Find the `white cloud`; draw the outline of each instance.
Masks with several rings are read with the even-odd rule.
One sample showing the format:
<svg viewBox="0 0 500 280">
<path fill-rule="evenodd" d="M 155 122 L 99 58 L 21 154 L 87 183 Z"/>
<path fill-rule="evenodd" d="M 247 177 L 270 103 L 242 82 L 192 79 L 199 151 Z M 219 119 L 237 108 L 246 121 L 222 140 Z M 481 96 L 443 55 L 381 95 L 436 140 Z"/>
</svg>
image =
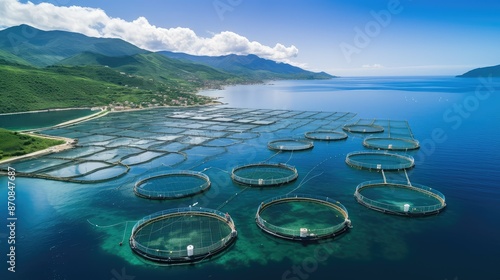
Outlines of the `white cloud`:
<svg viewBox="0 0 500 280">
<path fill-rule="evenodd" d="M 153 51 L 167 50 L 198 55 L 254 54 L 261 57 L 290 63 L 290 59 L 298 55 L 298 49 L 293 45 L 287 47 L 279 43 L 274 46 L 267 46 L 255 41 L 251 41 L 245 37 L 230 31 L 226 31 L 215 34 L 210 37 L 200 37 L 192 29 L 179 27 L 173 28 L 164 28 L 151 25 L 145 17 L 140 17 L 132 21 L 128 21 L 118 18 L 109 17 L 102 9 L 74 6 L 64 7 L 46 3 L 34 4 L 30 2 L 21 3 L 17 0 L 0 0 L 0 26 L 6 27 L 23 24 L 27 24 L 43 30 L 62 30 L 76 32 L 95 37 L 105 37 L 120 38 L 145 49 Z"/>
<path fill-rule="evenodd" d="M 384 66 L 380 64 L 371 64 L 373 65 L 368 64 L 364 64 L 363 66 L 362 64 L 362 68 L 369 69 L 377 69 L 384 68 Z"/>
</svg>

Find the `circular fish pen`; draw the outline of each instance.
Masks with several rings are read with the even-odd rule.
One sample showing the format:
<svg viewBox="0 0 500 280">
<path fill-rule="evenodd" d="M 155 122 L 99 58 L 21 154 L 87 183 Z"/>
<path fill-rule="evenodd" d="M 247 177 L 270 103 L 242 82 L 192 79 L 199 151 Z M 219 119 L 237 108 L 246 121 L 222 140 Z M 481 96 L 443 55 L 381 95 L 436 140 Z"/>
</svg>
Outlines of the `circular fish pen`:
<svg viewBox="0 0 500 280">
<path fill-rule="evenodd" d="M 129 241 L 131 249 L 137 254 L 142 257 L 155 262 L 166 264 L 184 264 L 202 261 L 215 255 L 221 252 L 227 248 L 236 240 L 237 232 L 233 221 L 229 214 L 225 214 L 219 211 L 205 208 L 186 207 L 161 211 L 145 217 L 140 220 L 134 225 Z"/>
<path fill-rule="evenodd" d="M 436 214 L 440 212 L 446 207 L 445 196 L 440 192 L 429 187 L 413 183 L 409 183 L 405 181 L 392 181 L 386 182 L 382 180 L 364 182 L 358 185 L 355 191 L 354 196 L 359 203 L 371 209 L 385 213 L 409 216 L 422 216 Z"/>
<path fill-rule="evenodd" d="M 265 232 L 274 236 L 285 239 L 301 241 L 315 240 L 334 237 L 348 230 L 351 226 L 347 209 L 339 202 L 327 197 L 293 194 L 273 198 L 261 203 L 257 210 L 255 220 L 257 225 Z"/>
<path fill-rule="evenodd" d="M 319 131 L 314 131 L 306 132 L 305 135 L 306 138 L 314 140 L 333 141 L 342 140 L 347 139 L 348 135 L 347 134 L 343 132 L 333 131 L 321 130 L 317 130 Z"/>
<path fill-rule="evenodd" d="M 402 151 L 418 149 L 420 147 L 418 141 L 413 139 L 405 138 L 401 138 L 379 137 L 373 137 L 364 139 L 363 144 L 366 147 L 374 149 L 393 150 L 398 150 Z"/>
<path fill-rule="evenodd" d="M 314 146 L 313 142 L 307 140 L 287 139 L 278 139 L 280 140 L 275 140 L 268 142 L 268 148 L 272 150 L 283 151 L 298 151 L 312 149 Z"/>
<path fill-rule="evenodd" d="M 381 126 L 373 124 L 347 124 L 349 125 L 344 125 L 342 129 L 345 131 L 353 133 L 380 133 L 384 131 L 384 128 Z"/>
<path fill-rule="evenodd" d="M 210 187 L 211 183 L 209 178 L 206 174 L 199 172 L 187 170 L 177 170 L 175 171 L 163 172 L 159 174 L 147 177 L 136 182 L 133 190 L 136 195 L 143 198 L 160 200 L 165 199 L 172 199 L 190 196 L 206 191 Z"/>
<path fill-rule="evenodd" d="M 357 152 L 352 152 L 347 155 L 345 160 L 348 165 L 354 167 L 362 169 L 375 170 L 399 170 L 406 169 L 410 168 L 414 166 L 414 158 L 410 156 L 397 154 L 396 153 L 380 152 L 373 151 L 369 152 L 363 151 Z"/>
<path fill-rule="evenodd" d="M 238 166 L 232 169 L 231 177 L 235 182 L 246 185 L 253 186 L 273 186 L 285 184 L 294 181 L 298 176 L 297 169 L 293 166 L 282 163 L 269 163 L 264 162 L 260 163 L 255 163 Z"/>
</svg>

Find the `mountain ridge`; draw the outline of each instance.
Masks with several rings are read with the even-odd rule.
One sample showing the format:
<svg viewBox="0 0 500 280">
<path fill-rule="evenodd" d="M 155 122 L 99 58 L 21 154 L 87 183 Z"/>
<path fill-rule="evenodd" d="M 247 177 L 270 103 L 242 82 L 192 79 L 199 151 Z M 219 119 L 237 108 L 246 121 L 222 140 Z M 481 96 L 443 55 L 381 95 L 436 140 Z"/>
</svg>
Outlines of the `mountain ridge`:
<svg viewBox="0 0 500 280">
<path fill-rule="evenodd" d="M 457 77 L 463 78 L 474 77 L 490 77 L 488 76 L 495 77 L 500 77 L 500 65 L 494 65 L 496 66 L 491 66 L 476 68 L 469 71 L 463 74 L 456 76 Z"/>
<path fill-rule="evenodd" d="M 298 79 L 302 78 L 307 79 L 328 79 L 336 77 L 323 72 L 311 72 L 295 66 L 281 62 L 265 59 L 253 54 L 245 55 L 240 55 L 232 54 L 220 56 L 196 56 L 183 53 L 167 51 L 160 51 L 159 53 L 168 57 L 177 59 L 206 65 L 231 73 L 242 75 L 256 79 L 286 79 L 288 74 L 290 76 L 287 78 Z M 261 72 L 254 72 L 256 71 L 263 71 Z"/>
<path fill-rule="evenodd" d="M 21 58 L 35 66 L 42 67 L 52 65 L 61 60 L 75 55 L 82 52 L 88 51 L 109 56 L 115 56 L 130 55 L 148 52 L 132 44 L 120 39 L 114 38 L 102 38 L 90 37 L 80 33 L 56 30 L 50 31 L 44 31 L 24 24 L 18 26 L 10 27 L 0 31 L 0 49 L 11 54 Z"/>
</svg>

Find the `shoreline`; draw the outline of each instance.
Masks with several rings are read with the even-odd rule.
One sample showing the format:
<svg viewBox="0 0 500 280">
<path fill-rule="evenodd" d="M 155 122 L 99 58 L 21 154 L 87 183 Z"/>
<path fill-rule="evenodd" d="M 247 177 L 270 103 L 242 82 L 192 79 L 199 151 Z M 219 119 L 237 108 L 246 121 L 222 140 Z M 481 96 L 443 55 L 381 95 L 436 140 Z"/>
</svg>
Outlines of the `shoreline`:
<svg viewBox="0 0 500 280">
<path fill-rule="evenodd" d="M 94 107 L 82 107 L 64 108 L 60 108 L 46 109 L 30 111 L 15 112 L 9 113 L 0 113 L 0 116 L 9 115 L 29 114 L 34 113 L 38 113 L 49 112 L 58 111 L 77 110 L 93 110 L 94 108 L 98 108 L 100 109 L 104 106 L 98 106 Z"/>
<path fill-rule="evenodd" d="M 19 133 L 35 137 L 45 138 L 46 139 L 63 140 L 65 143 L 24 155 L 8 158 L 10 159 L 0 160 L 0 164 L 10 163 L 19 160 L 37 157 L 49 154 L 55 153 L 74 148 L 77 142 L 77 139 L 41 134 L 36 133 L 37 131 L 54 128 L 60 128 L 77 124 L 102 117 L 110 113 L 116 113 L 136 111 L 147 110 L 162 108 L 187 108 L 207 106 L 212 106 L 223 105 L 224 103 L 217 101 L 212 101 L 211 103 L 185 106 L 167 106 L 144 108 L 133 108 L 116 111 L 107 110 L 106 107 L 101 107 L 99 112 L 94 114 L 71 120 L 52 126 L 28 130 L 19 131 Z M 38 112 L 43 112 L 59 110 L 61 109 L 48 109 L 39 111 Z M 29 111 L 32 113 L 36 113 L 37 111 Z M 22 113 L 13 113 L 17 115 Z"/>
<path fill-rule="evenodd" d="M 76 139 L 69 138 L 57 136 L 53 136 L 38 134 L 31 132 L 21 132 L 22 134 L 46 139 L 61 140 L 65 141 L 65 143 L 54 146 L 48 147 L 48 148 L 31 153 L 19 156 L 9 158 L 4 160 L 0 160 L 0 164 L 11 163 L 19 160 L 37 157 L 44 155 L 55 153 L 70 149 L 76 145 L 77 141 Z"/>
<path fill-rule="evenodd" d="M 16 161 L 24 159 L 38 157 L 44 155 L 55 153 L 74 148 L 77 142 L 77 139 L 67 138 L 68 137 L 54 136 L 49 135 L 34 133 L 40 130 L 51 128 L 58 128 L 67 126 L 72 125 L 94 119 L 107 115 L 108 111 L 107 112 L 104 108 L 100 108 L 100 111 L 91 115 L 75 119 L 68 121 L 52 126 L 41 128 L 29 130 L 19 131 L 19 133 L 30 136 L 42 138 L 46 139 L 61 140 L 65 141 L 65 143 L 59 145 L 48 147 L 48 148 L 31 153 L 19 156 L 9 158 L 4 160 L 0 160 L 0 164 L 10 163 Z"/>
</svg>

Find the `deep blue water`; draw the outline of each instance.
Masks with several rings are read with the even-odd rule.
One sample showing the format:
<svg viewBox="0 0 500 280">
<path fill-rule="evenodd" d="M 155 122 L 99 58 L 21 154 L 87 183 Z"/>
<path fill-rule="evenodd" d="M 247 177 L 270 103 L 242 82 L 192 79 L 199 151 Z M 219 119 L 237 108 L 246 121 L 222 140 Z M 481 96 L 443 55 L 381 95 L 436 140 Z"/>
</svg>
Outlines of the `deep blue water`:
<svg viewBox="0 0 500 280">
<path fill-rule="evenodd" d="M 222 91 L 211 91 L 204 94 L 216 96 L 229 107 L 358 113 L 354 119 L 407 120 L 422 148 L 407 153 L 415 157 L 416 166 L 407 173 L 413 182 L 436 188 L 446 196 L 447 206 L 444 212 L 434 216 L 414 218 L 387 215 L 362 207 L 353 198 L 354 188 L 363 181 L 381 179 L 380 173 L 354 169 L 346 165 L 344 160 L 347 153 L 363 149 L 361 136 L 351 135 L 347 140 L 338 142 L 316 142 L 313 150 L 301 152 L 276 154 L 265 147 L 274 134 L 262 132 L 260 136 L 222 149 L 202 147 L 186 151 L 188 159 L 174 167 L 181 169 L 206 170 L 213 184 L 208 192 L 186 199 L 167 201 L 151 201 L 134 196 L 132 186 L 136 176 L 162 165 L 162 159 L 134 166 L 127 175 L 114 181 L 96 184 L 79 184 L 17 177 L 16 182 L 16 214 L 18 218 L 16 230 L 16 273 L 7 272 L 7 243 L 5 225 L 0 225 L 0 258 L 3 264 L 2 279 L 151 279 L 155 278 L 184 279 L 434 279 L 500 279 L 500 167 L 500 128 L 500 80 L 461 79 L 449 77 L 416 77 L 372 78 L 342 78 L 325 81 L 282 81 L 267 85 L 235 86 Z M 131 252 L 127 242 L 134 221 L 160 210 L 190 205 L 194 203 L 211 208 L 220 207 L 231 214 L 238 228 L 238 240 L 226 253 L 205 263 L 187 266 L 161 267 L 145 263 Z M 348 209 L 354 228 L 339 238 L 314 244 L 303 244 L 278 239 L 261 232 L 254 223 L 255 210 L 262 200 L 286 193 L 300 186 L 300 192 L 335 197 Z M 273 156 L 273 161 L 288 162 L 299 169 L 299 179 L 290 185 L 269 189 L 247 189 L 233 183 L 225 171 L 244 163 L 265 160 Z M 76 136 L 101 126 L 103 131 L 121 115 L 133 127 L 164 125 L 168 109 L 138 112 L 111 114 L 97 120 L 51 133 Z M 7 224 L 7 178 L 0 179 L 2 224 Z M 392 172 L 387 175 L 398 180 L 404 177 L 401 173 Z M 294 137 L 301 135 L 307 126 L 291 132 Z M 284 137 L 285 129 L 276 133 Z M 124 246 L 117 245 L 124 239 Z"/>
</svg>

